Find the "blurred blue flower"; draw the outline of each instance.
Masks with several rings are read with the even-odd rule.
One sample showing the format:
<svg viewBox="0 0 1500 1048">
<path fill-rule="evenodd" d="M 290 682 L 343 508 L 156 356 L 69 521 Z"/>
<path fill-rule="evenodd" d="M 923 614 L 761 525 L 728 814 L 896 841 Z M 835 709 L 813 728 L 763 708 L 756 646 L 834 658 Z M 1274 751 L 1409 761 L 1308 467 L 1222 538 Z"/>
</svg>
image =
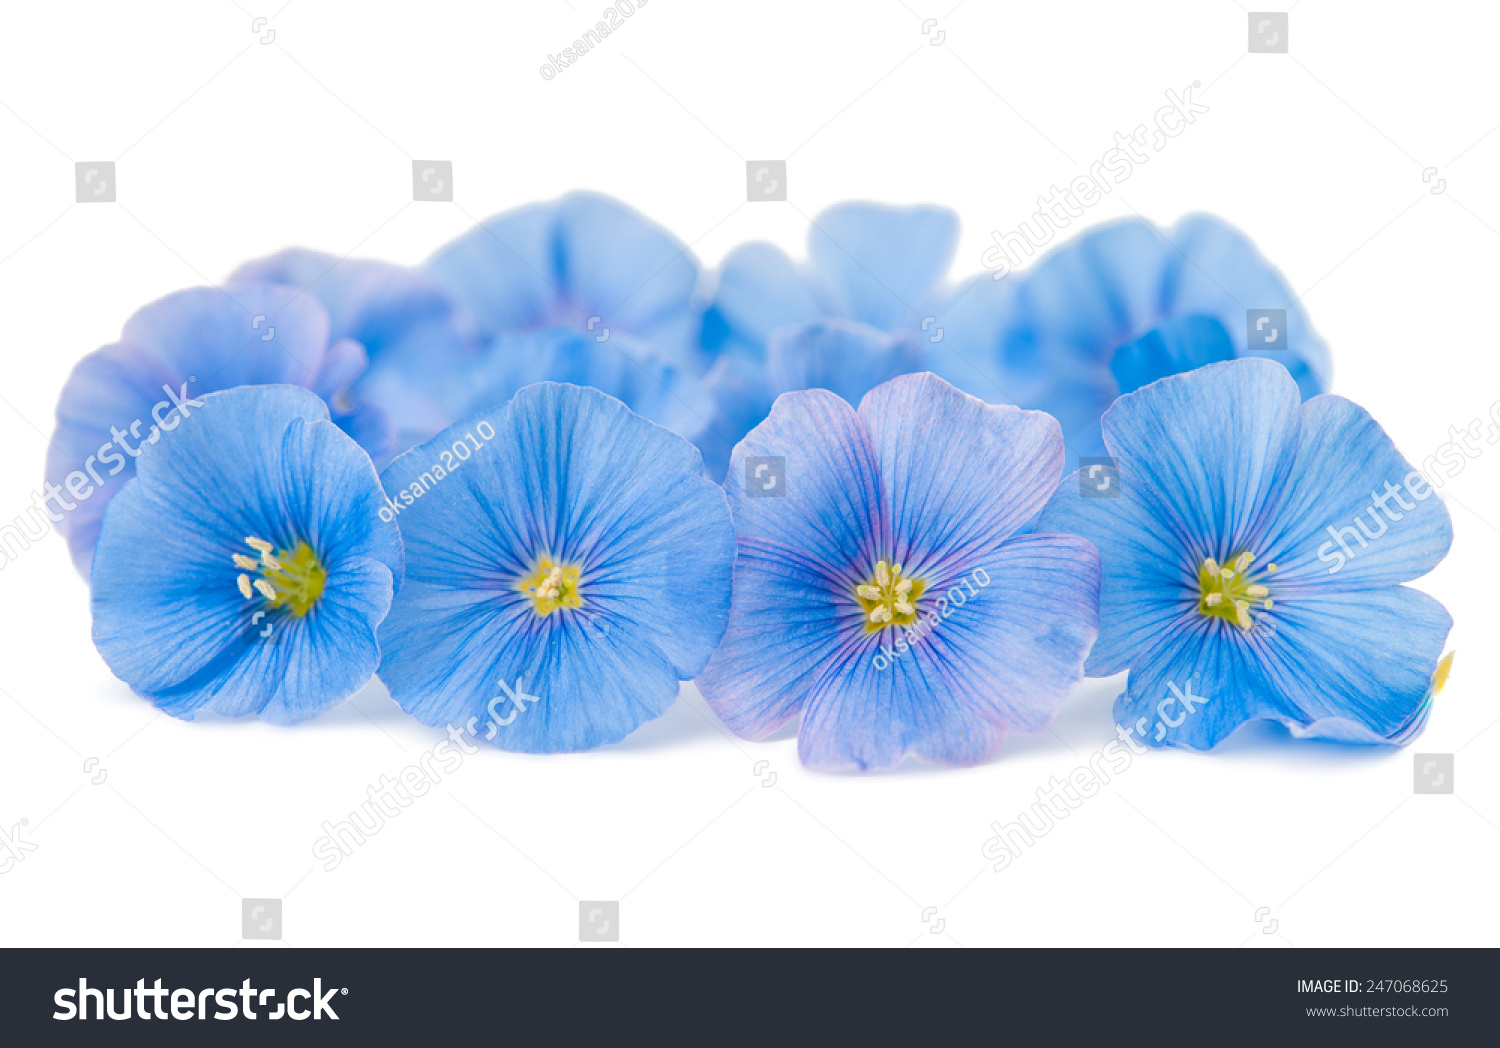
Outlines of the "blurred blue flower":
<svg viewBox="0 0 1500 1048">
<path fill-rule="evenodd" d="M 107 503 L 135 473 L 140 447 L 153 444 L 197 410 L 198 398 L 212 391 L 253 384 L 289 384 L 307 387 L 334 404 L 347 403 L 346 391 L 366 367 L 365 349 L 356 341 L 331 339 L 329 315 L 315 297 L 282 285 L 240 283 L 221 288 L 195 288 L 173 293 L 140 309 L 127 321 L 120 341 L 89 354 L 75 366 L 59 398 L 56 427 L 47 458 L 46 477 L 54 524 L 67 541 L 75 566 L 86 576 Z M 375 456 L 389 452 L 395 437 L 382 411 L 367 405 L 335 414 L 335 421 Z"/>
<path fill-rule="evenodd" d="M 1014 534 L 1053 494 L 1064 459 L 1058 425 L 1045 414 L 983 403 L 929 374 L 900 376 L 865 395 L 857 411 L 838 395 L 819 389 L 783 394 L 768 417 L 735 449 L 727 486 L 738 539 L 733 606 L 723 643 L 696 683 L 711 707 L 741 737 L 763 738 L 800 714 L 799 755 L 816 768 L 869 770 L 893 766 L 908 755 L 947 764 L 973 764 L 993 755 L 1006 731 L 1040 731 L 1082 675 L 1085 657 L 1097 631 L 1098 556 L 1088 543 L 1073 536 Z M 780 470 L 780 494 L 766 481 Z"/>
<path fill-rule="evenodd" d="M 1243 234 L 1216 218 L 1195 214 L 1164 233 L 1145 220 L 1128 220 L 1097 227 L 1050 251 L 1031 270 L 997 282 L 983 273 L 960 289 L 945 318 L 946 338 L 932 353 L 933 370 L 971 392 L 992 400 L 994 386 L 1003 385 L 1012 402 L 1053 414 L 1062 423 L 1070 460 L 1104 454 L 1098 419 L 1117 397 L 1165 376 L 1221 360 L 1258 355 L 1285 365 L 1305 399 L 1325 391 L 1331 374 L 1326 344 L 1314 333 L 1289 286 Z M 1285 321 L 1273 349 L 1249 344 L 1251 310 L 1285 310 Z M 1262 324 L 1257 336 L 1265 339 L 1275 327 Z"/>
<path fill-rule="evenodd" d="M 552 359 L 561 351 L 569 380 L 598 387 L 645 416 L 691 438 L 706 422 L 697 408 L 697 381 L 709 362 L 700 345 L 701 308 L 695 299 L 700 267 L 688 248 L 669 232 L 616 200 L 599 194 L 577 191 L 552 202 L 533 204 L 497 215 L 438 251 L 426 264 L 426 273 L 472 316 L 486 353 L 473 371 L 460 371 L 452 386 L 465 415 L 498 407 L 527 380 L 555 377 L 538 371 L 535 358 Z"/>
<path fill-rule="evenodd" d="M 426 725 L 460 724 L 505 749 L 529 752 L 577 751 L 616 741 L 665 711 L 678 696 L 679 684 L 699 673 L 722 635 L 729 612 L 734 533 L 723 491 L 703 477 L 700 455 L 687 441 L 631 413 L 621 402 L 594 389 L 550 382 L 528 386 L 496 410 L 466 420 L 397 459 L 381 477 L 391 501 L 385 515 L 398 518 L 409 559 L 406 582 L 379 634 L 385 657 L 379 673 L 397 702 Z"/>
<path fill-rule="evenodd" d="M 432 437 L 459 417 L 462 406 L 453 378 L 475 359 L 478 347 L 471 323 L 444 291 L 421 271 L 375 260 L 343 259 L 305 249 L 291 249 L 242 265 L 230 280 L 279 283 L 300 289 L 320 301 L 330 316 L 332 340 L 353 340 L 364 347 L 369 366 L 333 398 L 336 422 L 341 414 L 371 421 L 370 407 L 396 431 L 393 442 L 367 441 L 355 425 L 343 426 L 365 444 L 380 468 L 394 454 Z"/>
<path fill-rule="evenodd" d="M 200 407 L 139 454 L 136 478 L 111 499 L 92 563 L 93 640 L 111 671 L 165 712 L 186 719 L 201 709 L 229 716 L 256 714 L 277 724 L 303 721 L 346 699 L 369 681 L 379 662 L 376 631 L 402 575 L 402 548 L 397 526 L 379 516 L 385 501 L 369 455 L 330 421 L 325 403 L 309 391 L 289 386 L 248 386 L 203 396 Z"/>
<path fill-rule="evenodd" d="M 1248 720 L 1263 719 L 1285 724 L 1294 734 L 1355 742 L 1403 744 L 1420 732 L 1447 665 L 1434 675 L 1452 619 L 1436 600 L 1399 584 L 1430 571 L 1448 552 L 1453 533 L 1446 508 L 1363 408 L 1330 394 L 1306 401 L 1285 367 L 1263 360 L 1235 360 L 1162 379 L 1118 400 L 1103 418 L 1103 441 L 1119 467 L 1113 498 L 1070 477 L 1040 515 L 1036 531 L 1084 536 L 1099 549 L 1103 568 L 1099 637 L 1086 666 L 1091 677 L 1129 670 L 1128 687 L 1114 705 L 1122 740 L 1207 750 Z"/>
<path fill-rule="evenodd" d="M 734 249 L 724 261 L 703 324 L 703 344 L 719 358 L 709 379 L 716 412 L 697 439 L 711 473 L 722 479 L 733 446 L 766 417 L 779 393 L 816 386 L 820 378 L 838 374 L 839 392 L 852 406 L 873 387 L 897 375 L 926 369 L 929 348 L 941 342 L 948 291 L 944 283 L 956 245 L 959 221 L 951 211 L 934 207 L 894 207 L 858 202 L 833 206 L 811 221 L 806 264 L 799 264 L 768 243 L 750 243 Z M 1004 398 L 997 388 L 985 393 L 991 401 Z M 805 357 L 816 362 L 806 368 L 800 361 Z"/>
</svg>

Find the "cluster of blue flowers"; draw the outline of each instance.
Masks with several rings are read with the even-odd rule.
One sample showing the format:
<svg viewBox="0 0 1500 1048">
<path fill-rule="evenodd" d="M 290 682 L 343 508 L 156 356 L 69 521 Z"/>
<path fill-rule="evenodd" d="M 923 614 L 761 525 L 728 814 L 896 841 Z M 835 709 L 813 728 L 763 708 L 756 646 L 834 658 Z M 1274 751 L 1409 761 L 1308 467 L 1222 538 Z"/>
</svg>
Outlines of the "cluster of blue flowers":
<svg viewBox="0 0 1500 1048">
<path fill-rule="evenodd" d="M 494 217 L 414 269 L 293 250 L 242 266 L 223 287 L 185 290 L 140 309 L 115 342 L 79 362 L 62 393 L 47 475 L 68 510 L 59 525 L 91 586 L 94 642 L 114 673 L 162 709 L 301 722 L 348 698 L 377 674 L 403 709 L 428 725 L 460 725 L 507 750 L 565 752 L 613 743 L 666 710 L 689 679 L 736 734 L 761 739 L 797 717 L 800 758 L 811 767 L 867 770 L 917 758 L 966 765 L 991 757 L 1007 731 L 1041 730 L 1080 678 L 1130 671 L 1114 719 L 1144 744 L 1210 748 L 1250 719 L 1278 721 L 1296 735 L 1400 745 L 1418 734 L 1447 672 L 1448 614 L 1438 602 L 1401 584 L 1430 571 L 1452 543 L 1447 510 L 1364 410 L 1326 390 L 1329 357 L 1282 278 L 1235 229 L 1201 216 L 1163 232 L 1141 220 L 1105 225 L 1053 250 L 1023 275 L 947 282 L 959 225 L 947 210 L 843 204 L 815 218 L 805 263 L 762 243 L 739 247 L 710 275 L 675 237 L 613 199 L 580 193 Z M 1249 342 L 1246 307 L 1279 311 L 1280 349 Z M 1099 456 L 1110 468 L 1072 475 L 1080 459 Z"/>
</svg>

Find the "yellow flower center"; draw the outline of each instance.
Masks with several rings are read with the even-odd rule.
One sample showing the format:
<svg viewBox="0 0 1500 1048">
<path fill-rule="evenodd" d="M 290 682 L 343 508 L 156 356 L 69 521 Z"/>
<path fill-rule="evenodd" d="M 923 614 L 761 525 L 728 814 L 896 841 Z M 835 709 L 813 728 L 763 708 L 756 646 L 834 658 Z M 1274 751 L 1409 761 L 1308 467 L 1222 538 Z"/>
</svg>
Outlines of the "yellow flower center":
<svg viewBox="0 0 1500 1048">
<path fill-rule="evenodd" d="M 256 559 L 239 553 L 233 555 L 234 564 L 243 572 L 236 577 L 239 591 L 248 601 L 259 595 L 273 608 L 284 608 L 293 617 L 303 617 L 317 604 L 325 589 L 327 573 L 316 553 L 306 542 L 299 540 L 292 550 L 276 550 L 270 542 L 252 536 L 245 539 L 246 544 L 257 554 Z"/>
<path fill-rule="evenodd" d="M 1266 612 L 1275 607 L 1269 588 L 1255 581 L 1255 577 L 1249 570 L 1256 556 L 1246 550 L 1221 567 L 1213 558 L 1206 558 L 1199 566 L 1198 575 L 1201 593 L 1197 608 L 1201 614 L 1226 619 L 1248 632 L 1257 620 L 1250 614 L 1252 607 L 1258 606 Z M 1267 564 L 1268 573 L 1277 572 L 1277 564 Z"/>
<path fill-rule="evenodd" d="M 544 617 L 561 608 L 580 608 L 582 604 L 579 580 L 580 570 L 578 566 L 565 566 L 554 563 L 550 558 L 541 557 L 534 570 L 519 581 L 518 587 L 532 598 L 534 612 L 539 616 Z"/>
<path fill-rule="evenodd" d="M 907 626 L 917 619 L 917 602 L 927 585 L 922 579 L 903 577 L 903 565 L 880 560 L 876 564 L 873 577 L 856 587 L 855 596 L 865 614 L 865 631 L 872 633 L 894 625 Z"/>
</svg>

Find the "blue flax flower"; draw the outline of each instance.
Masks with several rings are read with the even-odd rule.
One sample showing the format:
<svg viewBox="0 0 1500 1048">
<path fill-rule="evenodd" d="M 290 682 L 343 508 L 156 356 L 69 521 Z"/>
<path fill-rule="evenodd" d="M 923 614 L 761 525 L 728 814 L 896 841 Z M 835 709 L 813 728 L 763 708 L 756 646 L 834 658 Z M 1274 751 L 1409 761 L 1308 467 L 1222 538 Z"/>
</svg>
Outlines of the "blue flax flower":
<svg viewBox="0 0 1500 1048">
<path fill-rule="evenodd" d="M 401 707 L 428 725 L 462 725 L 504 749 L 529 752 L 577 751 L 616 741 L 669 708 L 684 681 L 699 673 L 724 631 L 729 612 L 734 531 L 723 491 L 702 476 L 701 457 L 689 442 L 631 413 L 622 403 L 592 388 L 542 382 L 525 388 L 503 407 L 462 422 L 397 459 L 381 476 L 391 500 L 385 516 L 398 516 L 408 556 L 406 583 L 381 630 L 382 678 Z"/>
<path fill-rule="evenodd" d="M 188 719 L 199 709 L 230 716 L 256 714 L 276 724 L 303 721 L 346 699 L 371 679 L 380 659 L 375 633 L 403 573 L 398 527 L 379 516 L 385 501 L 369 455 L 331 422 L 324 402 L 308 390 L 287 386 L 248 386 L 206 395 L 198 409 L 140 454 L 136 477 L 111 500 L 92 563 L 93 640 L 112 671 L 165 712 Z"/>
<path fill-rule="evenodd" d="M 1248 720 L 1281 722 L 1296 735 L 1401 745 L 1421 730 L 1442 672 L 1433 676 L 1452 620 L 1437 600 L 1400 584 L 1430 571 L 1450 549 L 1452 531 L 1447 509 L 1364 410 L 1339 396 L 1322 395 L 1301 403 L 1299 388 L 1285 368 L 1264 360 L 1237 360 L 1169 377 L 1119 399 L 1103 418 L 1103 442 L 1119 463 L 1115 497 L 1100 497 L 1099 486 L 1067 481 L 1043 511 L 1036 530 L 1080 535 L 1095 543 L 1102 559 L 1101 631 L 1086 668 L 1092 677 L 1130 670 L 1127 689 L 1114 706 L 1120 730 L 1149 744 L 1209 749 Z"/>
<path fill-rule="evenodd" d="M 369 366 L 346 388 L 335 395 L 334 411 L 351 417 L 372 430 L 388 425 L 393 432 L 389 442 L 368 439 L 351 423 L 343 426 L 371 451 L 379 467 L 394 454 L 430 438 L 459 417 L 451 376 L 469 364 L 476 354 L 475 336 L 468 318 L 436 283 L 421 271 L 375 260 L 343 259 L 296 247 L 240 266 L 230 280 L 278 283 L 298 288 L 317 299 L 329 313 L 332 341 L 351 340 L 364 347 Z"/>
<path fill-rule="evenodd" d="M 696 439 L 714 476 L 723 477 L 733 445 L 765 418 L 779 393 L 818 386 L 821 375 L 838 373 L 838 392 L 853 405 L 874 386 L 901 374 L 925 369 L 930 348 L 942 342 L 947 275 L 958 236 L 958 218 L 949 210 L 929 206 L 897 207 L 851 202 L 828 209 L 811 221 L 806 264 L 798 264 L 772 245 L 754 242 L 734 249 L 723 262 L 703 324 L 703 343 L 718 359 L 710 378 L 716 413 Z M 1005 399 L 997 388 L 983 391 L 992 402 Z M 815 366 L 805 369 L 801 358 L 814 358 Z"/>
<path fill-rule="evenodd" d="M 810 390 L 781 395 L 769 416 L 735 449 L 727 485 L 738 538 L 733 610 L 722 645 L 696 684 L 728 727 L 746 738 L 763 738 L 800 714 L 799 753 L 804 763 L 818 768 L 868 770 L 896 765 L 907 754 L 935 762 L 971 765 L 992 755 L 1006 731 L 1041 730 L 1083 672 L 1084 659 L 1097 631 L 1098 557 L 1090 544 L 1071 535 L 1015 535 L 1058 485 L 1064 455 L 1058 425 L 1047 415 L 983 403 L 927 373 L 897 377 L 864 397 L 857 411 L 833 392 Z"/>
<path fill-rule="evenodd" d="M 426 264 L 426 273 L 471 315 L 484 349 L 479 362 L 454 374 L 450 384 L 462 417 L 498 407 L 527 382 L 556 378 L 596 387 L 626 403 L 635 412 L 690 438 L 705 424 L 698 380 L 708 363 L 697 340 L 702 312 L 695 298 L 700 269 L 689 249 L 670 233 L 619 202 L 596 193 L 577 192 L 552 202 L 530 205 L 495 216 L 438 251 Z"/>
<path fill-rule="evenodd" d="M 1046 253 L 1031 270 L 997 282 L 982 273 L 958 294 L 945 325 L 948 333 L 933 368 L 963 388 L 992 400 L 991 387 L 1004 385 L 1013 402 L 1054 414 L 1062 423 L 1070 458 L 1103 454 L 1098 420 L 1115 398 L 1165 376 L 1222 360 L 1258 355 L 1282 363 L 1293 375 L 1304 399 L 1325 391 L 1330 377 L 1330 356 L 1283 279 L 1241 232 L 1213 217 L 1195 214 L 1163 232 L 1145 220 L 1126 220 L 1094 228 Z"/>
<path fill-rule="evenodd" d="M 365 366 L 365 352 L 357 341 L 331 339 L 329 315 L 316 299 L 289 287 L 254 283 L 182 290 L 141 308 L 127 321 L 120 341 L 91 353 L 76 365 L 58 399 L 57 422 L 46 464 L 50 513 L 79 571 L 86 576 L 107 503 L 135 473 L 140 450 L 186 422 L 205 393 L 250 384 L 294 384 L 337 402 Z M 379 413 L 367 412 L 339 417 L 338 421 L 375 455 L 389 445 L 390 435 Z"/>
</svg>

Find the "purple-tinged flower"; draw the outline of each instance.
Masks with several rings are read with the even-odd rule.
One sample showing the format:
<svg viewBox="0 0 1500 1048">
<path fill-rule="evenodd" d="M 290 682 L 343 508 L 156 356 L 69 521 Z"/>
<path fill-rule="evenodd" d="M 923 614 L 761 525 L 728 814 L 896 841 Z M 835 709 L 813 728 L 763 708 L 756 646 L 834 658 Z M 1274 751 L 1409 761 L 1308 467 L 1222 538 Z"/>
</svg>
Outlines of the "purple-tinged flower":
<svg viewBox="0 0 1500 1048">
<path fill-rule="evenodd" d="M 723 642 L 697 683 L 708 702 L 737 734 L 761 739 L 800 714 L 798 749 L 804 764 L 825 769 L 877 769 L 894 765 L 907 755 L 947 764 L 973 764 L 993 755 L 1006 731 L 1040 731 L 1079 678 L 1097 629 L 1098 557 L 1089 543 L 1069 535 L 1015 535 L 1056 489 L 1064 456 L 1057 422 L 1042 413 L 986 404 L 926 373 L 885 382 L 863 398 L 857 411 L 835 394 L 819 389 L 783 394 L 768 417 L 735 448 L 726 486 L 738 536 L 733 608 Z"/>
</svg>

